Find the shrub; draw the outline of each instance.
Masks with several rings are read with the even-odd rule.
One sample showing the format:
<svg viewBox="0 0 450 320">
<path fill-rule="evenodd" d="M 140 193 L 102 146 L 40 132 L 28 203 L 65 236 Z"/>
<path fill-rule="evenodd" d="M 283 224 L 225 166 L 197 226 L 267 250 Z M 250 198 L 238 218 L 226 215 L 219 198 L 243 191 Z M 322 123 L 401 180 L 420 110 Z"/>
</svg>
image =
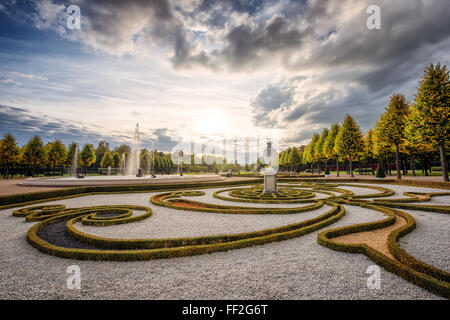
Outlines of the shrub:
<svg viewBox="0 0 450 320">
<path fill-rule="evenodd" d="M 378 178 L 385 178 L 386 176 L 384 171 L 381 165 L 379 164 L 378 163 L 377 169 L 375 173 L 375 176 Z"/>
</svg>

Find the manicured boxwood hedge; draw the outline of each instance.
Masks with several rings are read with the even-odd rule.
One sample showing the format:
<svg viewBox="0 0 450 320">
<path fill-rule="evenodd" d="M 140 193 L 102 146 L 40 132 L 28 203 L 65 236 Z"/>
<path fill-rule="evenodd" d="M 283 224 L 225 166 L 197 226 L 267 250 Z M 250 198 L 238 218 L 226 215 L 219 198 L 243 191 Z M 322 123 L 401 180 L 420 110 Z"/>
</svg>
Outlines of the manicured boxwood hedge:
<svg viewBox="0 0 450 320">
<path fill-rule="evenodd" d="M 317 240 L 319 244 L 334 250 L 352 253 L 360 253 L 366 255 L 376 263 L 391 272 L 429 291 L 450 299 L 450 284 L 448 281 L 448 274 L 443 271 L 428 265 L 412 257 L 398 246 L 398 239 L 402 236 L 412 231 L 415 227 L 415 220 L 408 214 L 395 209 L 360 203 L 361 207 L 369 208 L 375 210 L 385 213 L 388 217 L 382 220 L 373 222 L 349 226 L 333 229 L 323 231 L 318 234 Z M 395 223 L 396 214 L 406 219 L 407 223 L 404 227 L 395 230 L 388 236 L 388 247 L 391 253 L 398 261 L 390 258 L 378 251 L 364 244 L 346 244 L 335 241 L 332 239 L 340 236 L 383 228 Z"/>
<path fill-rule="evenodd" d="M 107 239 L 85 234 L 75 229 L 73 225 L 82 219 L 85 212 L 81 213 L 76 210 L 63 216 L 59 215 L 42 221 L 31 227 L 27 234 L 28 242 L 42 252 L 64 258 L 86 260 L 103 260 L 126 261 L 145 260 L 161 258 L 169 258 L 209 253 L 223 251 L 290 239 L 309 233 L 331 224 L 342 218 L 345 213 L 343 206 L 329 203 L 333 207 L 330 211 L 315 218 L 295 224 L 255 232 L 231 235 L 192 238 L 160 239 L 129 240 L 123 239 Z M 67 248 L 54 245 L 38 237 L 38 231 L 51 224 L 67 220 L 70 219 L 67 225 L 69 233 L 78 239 L 89 243 L 106 247 L 116 247 L 112 250 L 106 250 Z M 129 249 L 131 248 L 146 248 L 144 249 Z M 117 248 L 126 248 L 123 251 Z"/>
<path fill-rule="evenodd" d="M 261 182 L 261 179 L 256 179 L 248 180 L 242 180 L 230 181 L 194 183 L 171 184 L 129 185 L 122 186 L 118 185 L 108 186 L 89 186 L 39 192 L 0 196 L 0 210 L 20 206 L 30 205 L 38 203 L 89 195 L 103 194 L 122 193 L 152 192 L 166 190 L 195 189 L 220 187 L 224 186 L 245 185 Z"/>
</svg>

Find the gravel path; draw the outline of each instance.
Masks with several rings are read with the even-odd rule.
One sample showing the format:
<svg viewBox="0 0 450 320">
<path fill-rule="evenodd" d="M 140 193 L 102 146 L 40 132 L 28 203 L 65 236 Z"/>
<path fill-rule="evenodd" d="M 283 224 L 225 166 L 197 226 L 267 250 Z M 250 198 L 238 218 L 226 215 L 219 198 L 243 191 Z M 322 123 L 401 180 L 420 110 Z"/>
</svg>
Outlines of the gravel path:
<svg viewBox="0 0 450 320">
<path fill-rule="evenodd" d="M 78 261 L 58 258 L 41 253 L 26 242 L 26 233 L 33 223 L 26 223 L 23 218 L 11 217 L 11 210 L 2 210 L 0 214 L 0 269 L 0 299 L 7 299 L 223 299 L 438 299 L 438 297 L 385 270 L 381 269 L 381 289 L 367 289 L 367 267 L 375 264 L 363 255 L 337 252 L 318 245 L 316 232 L 291 240 L 236 250 L 199 256 L 139 262 Z M 166 224 L 158 226 L 146 225 L 150 228 L 147 234 L 154 236 L 193 234 L 208 234 L 223 230 L 221 218 L 233 219 L 231 215 L 196 213 L 155 207 L 155 216 L 139 223 L 148 223 L 153 220 Z M 411 212 L 417 220 L 418 228 L 401 245 L 411 253 L 429 255 L 429 260 L 422 259 L 448 268 L 448 257 L 439 261 L 431 256 L 448 253 L 442 251 L 450 241 L 442 242 L 442 234 L 449 231 L 449 226 L 442 223 L 447 216 L 428 212 L 420 219 L 415 212 Z M 137 204 L 151 206 L 148 201 L 150 194 L 130 194 L 81 197 L 54 202 L 65 204 L 70 207 L 94 204 Z M 289 219 L 296 219 L 308 213 L 286 215 L 275 222 L 260 216 L 246 217 L 244 222 L 238 218 L 226 223 L 226 228 L 234 226 L 233 231 L 257 229 L 266 226 L 289 223 Z M 331 228 L 381 219 L 381 213 L 347 205 L 345 218 L 327 228 Z M 70 290 L 66 288 L 67 267 L 75 264 L 81 268 L 81 290 Z M 120 226 L 130 231 L 134 229 L 138 222 Z M 198 221 L 201 217 L 207 222 L 198 227 Z M 428 224 L 429 216 L 436 217 L 436 221 Z M 414 243 L 420 244 L 416 252 L 412 252 Z M 186 224 L 189 219 L 196 219 L 197 223 Z M 102 233 L 113 227 L 104 227 Z M 279 215 L 270 217 L 278 220 Z M 427 228 L 421 229 L 422 224 Z"/>
<path fill-rule="evenodd" d="M 400 239 L 400 246 L 406 250 L 410 254 L 420 260 L 432 265 L 445 271 L 450 272 L 450 216 L 445 214 L 412 210 L 404 210 L 413 216 L 416 221 L 416 229 L 412 232 Z"/>
</svg>

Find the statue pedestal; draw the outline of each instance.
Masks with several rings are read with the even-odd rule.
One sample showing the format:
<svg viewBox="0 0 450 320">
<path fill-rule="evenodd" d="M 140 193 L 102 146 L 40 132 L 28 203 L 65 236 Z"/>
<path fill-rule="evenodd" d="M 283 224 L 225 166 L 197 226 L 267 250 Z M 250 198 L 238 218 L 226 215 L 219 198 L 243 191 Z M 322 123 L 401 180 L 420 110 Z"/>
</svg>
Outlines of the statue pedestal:
<svg viewBox="0 0 450 320">
<path fill-rule="evenodd" d="M 277 182 L 276 173 L 274 169 L 269 167 L 264 172 L 264 193 L 277 193 Z"/>
</svg>

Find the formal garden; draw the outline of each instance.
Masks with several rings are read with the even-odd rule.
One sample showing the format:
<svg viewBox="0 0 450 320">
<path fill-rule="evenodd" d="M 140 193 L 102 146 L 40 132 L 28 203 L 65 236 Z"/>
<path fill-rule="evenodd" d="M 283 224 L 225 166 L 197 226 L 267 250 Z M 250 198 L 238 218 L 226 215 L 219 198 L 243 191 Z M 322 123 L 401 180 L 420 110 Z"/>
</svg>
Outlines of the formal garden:
<svg viewBox="0 0 450 320">
<path fill-rule="evenodd" d="M 450 189 L 442 185 L 421 186 L 386 184 L 371 180 L 365 183 L 310 181 L 291 179 L 279 179 L 277 194 L 265 193 L 260 180 L 235 181 L 173 186 L 85 187 L 1 197 L 2 269 L 8 280 L 6 284 L 8 297 L 72 297 L 77 294 L 84 298 L 93 297 L 115 297 L 145 297 L 151 292 L 158 298 L 323 298 L 432 299 L 450 296 L 448 249 L 448 221 Z M 73 264 L 79 265 L 84 272 L 85 290 L 77 293 L 60 289 L 61 268 Z M 381 290 L 366 289 L 366 268 L 373 264 L 382 267 Z M 140 293 L 139 286 L 144 286 L 146 291 Z M 40 282 L 41 276 L 47 280 L 45 284 Z M 149 281 L 137 281 L 142 276 Z"/>
<path fill-rule="evenodd" d="M 448 182 L 448 109 L 449 85 L 446 67 L 429 65 L 426 69 L 414 103 L 407 102 L 402 94 L 394 94 L 374 129 L 363 135 L 356 121 L 348 114 L 341 123 L 314 135 L 308 145 L 284 150 L 278 154 L 279 171 L 277 176 L 274 163 L 264 163 L 259 159 L 250 167 L 233 164 L 175 164 L 168 153 L 140 149 L 138 124 L 132 146 L 122 145 L 111 151 L 107 142 L 101 142 L 96 150 L 90 143 L 80 149 L 75 141 L 67 147 L 59 139 L 46 145 L 35 135 L 24 147 L 18 147 L 13 136 L 7 133 L 0 143 L 3 178 L 51 175 L 71 175 L 54 179 L 80 181 L 78 186 L 43 190 L 39 189 L 0 195 L 2 298 L 55 298 L 232 299 L 437 299 L 450 297 L 450 266 L 448 254 L 449 235 L 450 189 Z M 66 290 L 66 269 L 74 265 L 81 270 L 83 284 L 80 290 Z M 227 171 L 243 174 L 208 180 L 201 175 L 198 180 L 183 180 L 183 170 L 190 173 Z M 90 184 L 87 175 L 109 175 L 134 177 L 129 183 L 117 183 Z M 145 176 L 153 180 L 155 174 L 178 174 L 172 183 L 146 183 Z M 401 179 L 406 174 L 419 175 L 421 169 L 425 176 L 440 171 L 440 179 Z M 379 279 L 372 286 L 369 280 L 374 269 Z"/>
</svg>

